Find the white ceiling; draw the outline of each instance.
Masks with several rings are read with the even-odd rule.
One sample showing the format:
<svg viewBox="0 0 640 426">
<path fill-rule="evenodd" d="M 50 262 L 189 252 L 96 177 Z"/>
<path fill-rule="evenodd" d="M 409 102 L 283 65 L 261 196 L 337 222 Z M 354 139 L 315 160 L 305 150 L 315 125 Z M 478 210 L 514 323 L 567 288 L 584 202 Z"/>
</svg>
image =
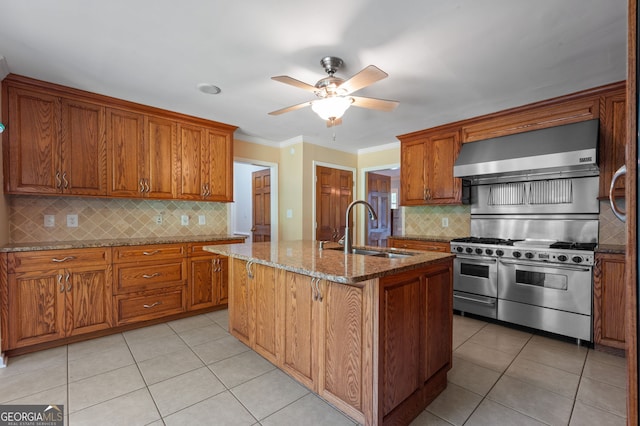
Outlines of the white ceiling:
<svg viewBox="0 0 640 426">
<path fill-rule="evenodd" d="M 350 152 L 395 142 L 397 135 L 626 79 L 627 0 L 316 0 L 119 0 L 97 1 L 75 0 L 0 0 L 0 56 L 4 56 L 10 72 L 239 126 L 236 138 L 272 144 L 298 139 Z M 397 100 L 401 105 L 391 113 L 352 107 L 346 112 L 341 126 L 330 128 L 308 108 L 273 117 L 267 112 L 313 99 L 312 93 L 271 80 L 270 76 L 287 75 L 311 84 L 326 76 L 319 62 L 324 55 L 341 56 L 346 66 L 336 74 L 346 79 L 371 63 L 387 72 L 389 77 L 355 93 L 359 95 Z M 222 88 L 220 95 L 205 95 L 197 90 L 198 83 L 212 83 Z"/>
</svg>

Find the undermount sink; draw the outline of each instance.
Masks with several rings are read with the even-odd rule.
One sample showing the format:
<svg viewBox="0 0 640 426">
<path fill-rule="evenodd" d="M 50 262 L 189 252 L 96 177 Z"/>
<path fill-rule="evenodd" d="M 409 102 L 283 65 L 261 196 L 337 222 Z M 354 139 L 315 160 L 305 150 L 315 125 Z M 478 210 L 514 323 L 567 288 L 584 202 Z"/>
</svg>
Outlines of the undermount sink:
<svg viewBox="0 0 640 426">
<path fill-rule="evenodd" d="M 383 251 L 369 249 L 353 248 L 351 254 L 357 254 L 376 257 L 395 258 L 404 258 L 411 257 L 415 254 L 411 253 L 402 253 Z M 344 251 L 344 247 L 332 247 L 330 248 L 325 248 L 328 250 Z"/>
</svg>

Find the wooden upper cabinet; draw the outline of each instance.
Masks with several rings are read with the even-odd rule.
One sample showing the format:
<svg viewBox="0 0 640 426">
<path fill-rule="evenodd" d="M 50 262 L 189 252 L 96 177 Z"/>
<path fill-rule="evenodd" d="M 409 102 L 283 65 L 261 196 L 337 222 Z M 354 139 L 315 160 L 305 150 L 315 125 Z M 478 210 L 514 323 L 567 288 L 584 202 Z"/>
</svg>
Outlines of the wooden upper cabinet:
<svg viewBox="0 0 640 426">
<path fill-rule="evenodd" d="M 177 193 L 177 174 L 178 166 L 177 133 L 177 126 L 176 122 L 158 117 L 152 116 L 146 116 L 144 122 L 145 157 L 143 179 L 146 179 L 145 184 L 146 196 L 157 199 L 161 198 L 168 199 L 174 198 Z"/>
<path fill-rule="evenodd" d="M 401 141 L 401 180 L 402 184 L 401 199 L 401 205 L 456 204 L 461 204 L 462 184 L 461 179 L 453 178 L 453 166 L 461 147 L 460 133 L 457 129 L 432 132 L 427 131 L 399 137 Z"/>
<path fill-rule="evenodd" d="M 610 186 L 613 175 L 618 168 L 625 164 L 626 119 L 626 98 L 625 91 L 622 89 L 603 98 L 601 103 L 600 112 L 600 136 L 599 155 L 600 183 L 599 198 L 608 198 Z M 618 197 L 624 197 L 625 191 L 625 179 L 618 179 L 614 193 Z"/>
<path fill-rule="evenodd" d="M 227 202 L 233 200 L 233 172 L 232 133 L 227 131 L 211 129 L 181 123 L 179 127 L 181 174 L 177 198 L 184 199 Z"/>
</svg>

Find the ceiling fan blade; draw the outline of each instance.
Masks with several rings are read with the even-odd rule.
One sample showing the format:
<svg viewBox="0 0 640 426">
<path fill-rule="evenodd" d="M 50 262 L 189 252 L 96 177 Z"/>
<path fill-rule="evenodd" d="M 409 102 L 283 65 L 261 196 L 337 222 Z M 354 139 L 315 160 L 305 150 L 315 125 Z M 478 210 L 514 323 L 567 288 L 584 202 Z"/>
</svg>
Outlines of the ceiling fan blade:
<svg viewBox="0 0 640 426">
<path fill-rule="evenodd" d="M 350 96 L 353 100 L 352 105 L 359 107 L 379 110 L 384 111 L 391 111 L 399 105 L 398 101 L 380 99 L 374 98 L 364 97 Z"/>
<path fill-rule="evenodd" d="M 309 101 L 302 103 L 295 105 L 294 105 L 277 110 L 267 113 L 270 115 L 279 115 L 288 112 L 297 110 L 307 106 L 308 106 L 312 105 L 311 104 L 312 103 Z"/>
<path fill-rule="evenodd" d="M 345 89 L 347 94 L 352 93 L 387 77 L 388 77 L 388 74 L 377 67 L 373 65 L 369 65 L 359 72 L 341 84 L 338 88 Z"/>
<path fill-rule="evenodd" d="M 310 92 L 315 93 L 318 89 L 314 86 L 288 76 L 275 76 L 270 79 L 277 81 L 297 87 Z"/>
<path fill-rule="evenodd" d="M 342 118 L 333 118 L 335 119 L 327 120 L 326 122 L 326 126 L 329 127 L 327 128 L 332 127 L 342 124 Z"/>
</svg>

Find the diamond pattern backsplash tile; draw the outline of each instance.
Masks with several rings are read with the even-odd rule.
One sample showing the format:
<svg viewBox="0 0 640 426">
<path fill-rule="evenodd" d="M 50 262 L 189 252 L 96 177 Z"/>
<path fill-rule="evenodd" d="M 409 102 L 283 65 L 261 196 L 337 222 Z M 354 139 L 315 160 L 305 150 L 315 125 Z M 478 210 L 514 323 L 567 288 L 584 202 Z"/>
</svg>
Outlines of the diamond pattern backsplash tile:
<svg viewBox="0 0 640 426">
<path fill-rule="evenodd" d="M 404 232 L 405 235 L 420 235 L 449 238 L 466 237 L 470 235 L 470 210 L 468 205 L 455 205 L 451 206 L 426 206 L 404 207 L 405 211 L 404 222 L 405 227 Z M 448 218 L 448 227 L 442 227 L 442 218 Z"/>
<path fill-rule="evenodd" d="M 188 236 L 227 234 L 227 205 L 223 203 L 203 202 L 118 199 L 100 199 L 84 198 L 12 196 L 9 200 L 10 216 L 10 233 L 11 243 L 129 238 Z M 78 214 L 78 227 L 67 227 L 67 218 L 68 214 Z M 44 227 L 44 215 L 54 215 L 55 227 Z M 188 215 L 189 225 L 181 225 L 181 215 Z M 204 215 L 206 224 L 199 226 L 199 215 Z M 162 217 L 162 224 L 157 224 L 155 220 L 158 216 Z"/>
<path fill-rule="evenodd" d="M 612 211 L 608 201 L 602 201 L 600 204 L 599 227 L 599 244 L 624 245 L 626 244 L 626 229 L 625 224 L 616 218 Z M 624 209 L 623 205 L 618 207 Z M 620 199 L 617 203 L 621 203 Z"/>
</svg>

